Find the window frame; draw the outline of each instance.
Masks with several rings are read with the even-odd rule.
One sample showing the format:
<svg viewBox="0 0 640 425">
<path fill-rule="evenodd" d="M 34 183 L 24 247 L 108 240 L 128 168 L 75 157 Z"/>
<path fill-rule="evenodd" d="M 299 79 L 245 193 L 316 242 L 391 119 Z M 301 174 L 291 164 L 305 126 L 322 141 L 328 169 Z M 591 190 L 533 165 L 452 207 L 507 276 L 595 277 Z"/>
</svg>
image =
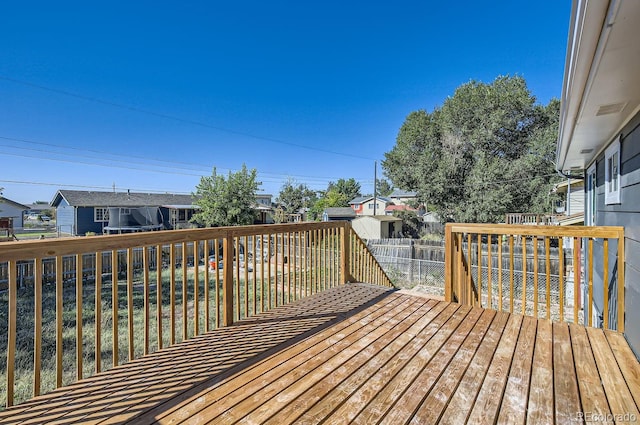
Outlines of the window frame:
<svg viewBox="0 0 640 425">
<path fill-rule="evenodd" d="M 605 149 L 605 205 L 621 204 L 620 192 L 621 180 L 620 166 L 621 136 L 619 136 Z"/>
<path fill-rule="evenodd" d="M 94 222 L 99 223 L 109 222 L 109 208 L 107 207 L 94 207 Z M 98 217 L 98 211 L 99 211 L 103 212 L 101 214 L 102 218 L 100 220 Z"/>
</svg>

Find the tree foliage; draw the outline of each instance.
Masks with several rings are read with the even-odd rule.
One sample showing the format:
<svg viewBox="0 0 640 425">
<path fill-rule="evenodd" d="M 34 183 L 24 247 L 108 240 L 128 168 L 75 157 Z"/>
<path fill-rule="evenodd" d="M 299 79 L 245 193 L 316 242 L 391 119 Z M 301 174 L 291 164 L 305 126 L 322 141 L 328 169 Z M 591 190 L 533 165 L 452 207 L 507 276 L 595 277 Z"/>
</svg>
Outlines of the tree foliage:
<svg viewBox="0 0 640 425">
<path fill-rule="evenodd" d="M 376 195 L 379 196 L 386 197 L 390 195 L 393 191 L 393 187 L 388 180 L 384 179 L 377 179 L 376 183 Z"/>
<path fill-rule="evenodd" d="M 401 219 L 402 221 L 402 235 L 403 237 L 416 239 L 420 237 L 420 233 L 422 228 L 422 220 L 415 212 L 411 211 L 401 211 L 394 211 L 393 215 Z"/>
<path fill-rule="evenodd" d="M 211 176 L 204 176 L 196 187 L 196 191 L 193 195 L 197 200 L 197 204 L 201 209 L 193 216 L 192 221 L 205 226 L 228 226 L 253 224 L 256 217 L 256 212 L 255 208 L 257 191 L 261 183 L 256 181 L 257 169 L 248 170 L 243 163 L 242 170 L 235 172 L 229 172 L 227 177 L 217 174 L 215 167 Z"/>
<path fill-rule="evenodd" d="M 421 200 L 434 208 L 443 221 L 478 222 L 501 222 L 507 212 L 551 213 L 550 188 L 559 180 L 553 165 L 555 141 L 558 127 L 559 101 L 553 100 L 546 106 L 538 105 L 522 77 L 498 77 L 493 83 L 487 84 L 473 81 L 459 87 L 452 97 L 447 98 L 442 106 L 429 113 L 423 110 L 410 113 L 400 129 L 393 149 L 385 154 L 383 165 L 386 174 L 397 187 L 417 191 Z"/>
<path fill-rule="evenodd" d="M 329 183 L 327 192 L 334 191 L 340 194 L 343 194 L 346 199 L 345 205 L 337 205 L 340 206 L 348 206 L 348 202 L 352 200 L 357 197 L 361 196 L 361 187 L 359 183 L 353 178 L 345 179 L 341 178 L 336 182 L 331 182 Z"/>
<path fill-rule="evenodd" d="M 361 196 L 360 192 L 361 188 L 360 184 L 353 178 L 345 179 L 342 178 L 337 180 L 337 182 L 329 182 L 327 190 L 320 192 L 320 196 L 318 196 L 309 212 L 311 220 L 320 220 L 322 216 L 322 212 L 327 208 L 336 207 L 348 207 L 350 201 L 357 197 Z"/>
<path fill-rule="evenodd" d="M 284 184 L 281 189 L 276 201 L 285 214 L 294 214 L 299 212 L 303 208 L 308 208 L 315 200 L 316 196 L 315 192 L 309 189 L 307 185 L 301 183 L 297 183 L 295 180 L 290 178 Z"/>
<path fill-rule="evenodd" d="M 327 208 L 338 207 L 348 207 L 350 199 L 346 194 L 339 192 L 336 188 L 332 188 L 324 192 L 323 196 L 318 198 L 309 211 L 311 220 L 321 220 L 323 211 Z"/>
</svg>

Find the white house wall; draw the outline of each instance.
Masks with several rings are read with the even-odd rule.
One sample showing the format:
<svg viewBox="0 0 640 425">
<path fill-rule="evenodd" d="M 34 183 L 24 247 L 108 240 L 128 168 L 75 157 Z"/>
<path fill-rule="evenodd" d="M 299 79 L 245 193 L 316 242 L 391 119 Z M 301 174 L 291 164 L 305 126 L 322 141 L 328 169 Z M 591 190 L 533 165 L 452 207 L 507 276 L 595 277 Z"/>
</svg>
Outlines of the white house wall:
<svg viewBox="0 0 640 425">
<path fill-rule="evenodd" d="M 23 227 L 23 211 L 25 210 L 19 208 L 12 204 L 7 202 L 0 202 L 0 217 L 9 218 L 13 218 L 13 228 L 15 229 Z"/>
</svg>

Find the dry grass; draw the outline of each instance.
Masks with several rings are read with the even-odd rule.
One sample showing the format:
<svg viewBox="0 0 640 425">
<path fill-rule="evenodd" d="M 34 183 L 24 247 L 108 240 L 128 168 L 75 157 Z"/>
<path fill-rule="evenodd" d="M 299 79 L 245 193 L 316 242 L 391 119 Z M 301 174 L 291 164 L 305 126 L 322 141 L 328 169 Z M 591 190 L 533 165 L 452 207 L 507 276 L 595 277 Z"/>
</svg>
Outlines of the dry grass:
<svg viewBox="0 0 640 425">
<path fill-rule="evenodd" d="M 34 396 L 34 291 L 32 286 L 19 288 L 17 309 L 18 321 L 16 350 L 14 404 L 18 404 Z M 41 394 L 54 390 L 56 381 L 56 369 L 55 365 L 56 349 L 55 284 L 44 284 L 42 293 L 42 339 Z M 63 385 L 68 385 L 76 381 L 77 368 L 76 355 L 76 285 L 74 281 L 64 283 L 63 300 Z M 95 285 L 93 281 L 83 283 L 82 300 L 82 377 L 87 378 L 95 373 L 95 336 L 97 327 L 95 321 Z M 174 322 L 176 343 L 194 336 L 195 321 L 194 314 L 194 277 L 193 268 L 187 269 L 186 291 L 187 313 L 186 321 L 187 335 L 183 337 L 183 272 L 179 267 L 176 272 Z M 101 371 L 113 368 L 113 329 L 111 276 L 104 275 L 101 295 Z M 133 359 L 144 355 L 144 331 L 145 327 L 144 306 L 144 285 L 141 276 L 135 276 L 132 296 L 133 306 Z M 118 281 L 118 365 L 129 359 L 127 288 L 126 278 Z M 0 383 L 0 410 L 6 405 L 6 377 L 8 293 L 0 293 Z M 157 317 L 158 297 L 155 272 L 151 272 L 149 278 L 149 324 L 149 353 L 158 350 L 158 330 Z M 274 272 L 271 277 L 272 285 L 267 289 L 269 279 L 265 279 L 265 289 L 259 275 L 257 281 L 257 305 L 262 306 L 261 296 L 270 291 L 272 304 L 281 299 L 289 300 L 288 285 L 283 285 L 283 274 Z M 169 272 L 162 271 L 162 347 L 170 345 L 170 331 L 171 325 Z M 237 317 L 245 317 L 260 311 L 253 311 L 252 302 L 248 302 L 249 310 L 245 311 L 245 291 L 253 301 L 253 281 L 245 286 L 242 272 L 238 284 L 234 286 L 234 297 L 240 296 L 240 303 L 234 303 Z M 216 314 L 221 318 L 222 293 L 216 290 L 216 283 L 212 272 L 209 283 L 209 325 L 212 330 L 221 321 L 216 321 Z M 205 332 L 205 288 L 204 277 L 201 269 L 198 282 L 199 302 L 198 324 L 200 333 Z M 292 271 L 292 282 L 302 281 L 302 271 Z M 302 291 L 294 288 L 292 298 L 296 298 Z M 274 285 L 278 281 L 278 295 Z"/>
</svg>

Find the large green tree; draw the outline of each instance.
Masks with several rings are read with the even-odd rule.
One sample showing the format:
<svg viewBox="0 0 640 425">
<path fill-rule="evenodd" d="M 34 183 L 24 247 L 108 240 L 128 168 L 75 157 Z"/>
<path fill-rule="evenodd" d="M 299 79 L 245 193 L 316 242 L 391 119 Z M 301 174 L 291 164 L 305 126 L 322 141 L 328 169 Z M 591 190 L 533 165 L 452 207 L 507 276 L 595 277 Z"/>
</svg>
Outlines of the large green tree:
<svg viewBox="0 0 640 425">
<path fill-rule="evenodd" d="M 310 216 L 312 220 L 321 220 L 323 211 L 327 208 L 336 207 L 348 207 L 351 198 L 344 194 L 334 188 L 331 188 L 324 192 L 323 196 L 319 197 L 310 209 Z"/>
<path fill-rule="evenodd" d="M 376 192 L 377 196 L 381 196 L 386 197 L 390 195 L 393 191 L 393 187 L 392 186 L 387 179 L 377 179 L 376 184 Z"/>
<path fill-rule="evenodd" d="M 559 101 L 553 100 L 546 106 L 538 105 L 522 77 L 499 77 L 490 84 L 472 81 L 459 87 L 452 97 L 447 98 L 442 106 L 429 113 L 423 110 L 410 113 L 399 131 L 394 148 L 385 154 L 383 165 L 386 174 L 397 187 L 417 191 L 421 199 L 436 211 L 443 221 L 478 222 L 501 222 L 507 212 L 529 212 L 536 213 L 551 212 L 550 188 L 560 179 L 554 172 L 553 155 L 558 125 Z"/>
<path fill-rule="evenodd" d="M 227 176 L 217 174 L 215 167 L 211 176 L 202 177 L 193 194 L 200 209 L 192 218 L 193 222 L 206 226 L 228 226 L 253 224 L 256 217 L 255 207 L 257 191 L 261 183 L 256 180 L 257 172 L 255 168 L 250 170 L 243 164 L 242 169 L 236 172 L 229 172 Z"/>
<path fill-rule="evenodd" d="M 276 197 L 276 202 L 285 214 L 295 214 L 301 209 L 310 206 L 315 200 L 316 196 L 315 192 L 308 188 L 307 184 L 298 183 L 290 177 L 283 185 L 277 198 Z"/>
<path fill-rule="evenodd" d="M 354 178 L 344 179 L 342 178 L 337 180 L 337 182 L 329 182 L 327 193 L 328 192 L 333 190 L 343 195 L 347 198 L 346 205 L 339 205 L 342 206 L 348 206 L 348 202 L 357 197 L 361 196 L 361 185 Z"/>
<path fill-rule="evenodd" d="M 350 201 L 357 197 L 361 196 L 361 185 L 353 178 L 346 179 L 340 178 L 335 182 L 331 181 L 325 191 L 320 191 L 319 195 L 313 204 L 310 210 L 310 217 L 314 220 L 320 220 L 324 209 L 332 207 L 348 207 Z"/>
</svg>

